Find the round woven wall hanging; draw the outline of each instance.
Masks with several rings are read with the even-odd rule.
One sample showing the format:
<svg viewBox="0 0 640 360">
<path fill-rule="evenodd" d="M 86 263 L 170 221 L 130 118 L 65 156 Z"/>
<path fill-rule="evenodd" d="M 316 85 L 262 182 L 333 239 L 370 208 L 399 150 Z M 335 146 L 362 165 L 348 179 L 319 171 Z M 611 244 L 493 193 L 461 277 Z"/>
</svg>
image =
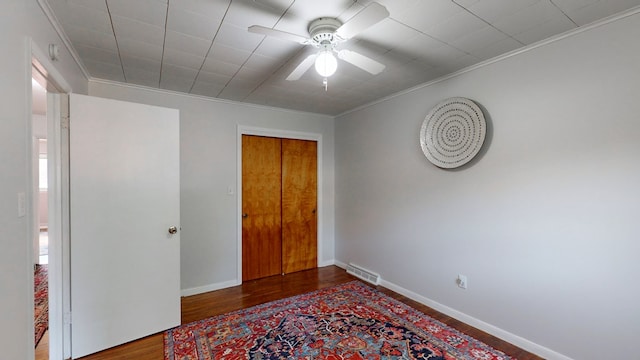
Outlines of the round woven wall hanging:
<svg viewBox="0 0 640 360">
<path fill-rule="evenodd" d="M 439 167 L 449 169 L 459 167 L 467 163 L 481 150 L 486 134 L 486 122 L 481 109 L 470 99 L 459 97 L 453 97 L 438 103 L 427 115 L 422 125 L 420 133 L 420 144 L 425 155 L 430 162 Z"/>
</svg>

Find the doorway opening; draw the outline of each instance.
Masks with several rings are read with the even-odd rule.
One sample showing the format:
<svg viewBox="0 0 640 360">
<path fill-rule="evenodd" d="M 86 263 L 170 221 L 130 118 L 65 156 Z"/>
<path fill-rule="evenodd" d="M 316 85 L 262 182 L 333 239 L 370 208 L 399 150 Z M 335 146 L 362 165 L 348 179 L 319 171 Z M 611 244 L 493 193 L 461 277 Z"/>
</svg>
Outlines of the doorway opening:
<svg viewBox="0 0 640 360">
<path fill-rule="evenodd" d="M 32 155 L 33 185 L 32 192 L 34 219 L 33 239 L 34 281 L 34 339 L 36 359 L 48 359 L 49 349 L 49 290 L 49 283 L 48 268 L 49 264 L 48 207 L 48 171 L 47 148 L 47 95 L 46 84 L 40 83 L 36 77 L 32 75 L 32 111 L 31 115 L 32 123 Z"/>
</svg>

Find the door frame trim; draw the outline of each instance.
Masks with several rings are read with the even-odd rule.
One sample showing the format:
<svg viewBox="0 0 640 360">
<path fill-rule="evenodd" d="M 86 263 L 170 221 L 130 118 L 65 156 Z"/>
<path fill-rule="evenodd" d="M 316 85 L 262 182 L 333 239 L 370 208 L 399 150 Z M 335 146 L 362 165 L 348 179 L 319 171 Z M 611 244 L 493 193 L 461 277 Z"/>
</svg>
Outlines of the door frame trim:
<svg viewBox="0 0 640 360">
<path fill-rule="evenodd" d="M 65 216 L 66 207 L 64 201 L 64 167 L 61 153 L 64 149 L 63 138 L 61 134 L 61 109 L 53 104 L 52 100 L 56 97 L 71 93 L 72 88 L 45 53 L 32 38 L 28 37 L 26 41 L 26 66 L 30 69 L 26 73 L 26 80 L 28 94 L 27 111 L 29 121 L 27 125 L 29 134 L 32 134 L 32 122 L 31 118 L 32 96 L 31 80 L 35 68 L 42 80 L 46 81 L 47 101 L 47 123 L 49 190 L 48 195 L 49 219 L 48 223 L 50 240 L 54 239 L 49 249 L 49 358 L 54 359 L 69 357 L 70 340 L 67 332 L 69 327 L 64 320 L 64 304 L 70 300 L 67 296 L 68 284 L 65 280 L 67 276 L 68 264 L 65 252 L 68 248 L 68 239 L 63 232 L 68 220 Z M 34 206 L 33 192 L 28 192 L 29 209 L 27 216 L 27 221 L 30 225 L 28 231 L 28 236 L 31 240 L 35 235 L 35 223 L 37 219 L 35 215 Z M 29 335 L 32 343 L 34 342 L 33 303 L 30 308 L 31 315 L 29 327 L 30 331 Z M 29 251 L 30 280 L 33 285 L 33 251 Z M 34 174 L 30 166 L 27 176 L 29 185 L 34 182 Z M 30 160 L 33 156 L 33 147 L 29 144 L 27 154 Z M 34 346 L 30 346 L 29 353 L 31 359 L 35 353 Z M 33 287 L 31 285 L 30 291 L 33 302 Z M 31 248 L 32 242 L 28 240 L 27 245 Z"/>
<path fill-rule="evenodd" d="M 238 125 L 237 132 L 237 182 L 236 186 L 237 200 L 237 209 L 236 213 L 237 223 L 237 274 L 236 285 L 242 284 L 242 218 L 241 214 L 242 210 L 242 135 L 249 135 L 270 137 L 303 140 L 317 141 L 317 210 L 317 260 L 318 267 L 324 263 L 322 255 L 323 253 L 323 191 L 323 156 L 323 138 L 321 133 L 302 132 L 279 129 L 254 127 Z"/>
</svg>

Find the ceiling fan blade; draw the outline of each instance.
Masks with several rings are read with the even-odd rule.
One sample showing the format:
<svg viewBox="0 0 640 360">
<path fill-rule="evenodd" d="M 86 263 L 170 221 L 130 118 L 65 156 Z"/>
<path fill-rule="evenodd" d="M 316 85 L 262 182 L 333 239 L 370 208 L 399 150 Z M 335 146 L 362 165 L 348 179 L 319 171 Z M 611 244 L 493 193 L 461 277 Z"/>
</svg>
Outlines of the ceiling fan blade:
<svg viewBox="0 0 640 360">
<path fill-rule="evenodd" d="M 257 25 L 253 25 L 248 28 L 248 31 L 253 33 L 265 35 L 275 37 L 286 40 L 300 43 L 301 44 L 308 44 L 309 39 L 299 35 L 283 31 L 273 29 Z"/>
<path fill-rule="evenodd" d="M 372 74 L 376 75 L 383 71 L 386 66 L 368 57 L 356 52 L 347 49 L 343 49 L 338 52 L 338 58 L 343 60 Z"/>
<path fill-rule="evenodd" d="M 381 21 L 389 16 L 389 11 L 383 6 L 376 2 L 373 2 L 337 29 L 336 34 L 341 38 L 346 40 L 358 34 L 373 25 Z"/>
<path fill-rule="evenodd" d="M 306 57 L 289 75 L 286 79 L 286 80 L 291 81 L 299 80 L 302 76 L 314 63 L 317 56 L 318 55 L 314 53 Z"/>
</svg>

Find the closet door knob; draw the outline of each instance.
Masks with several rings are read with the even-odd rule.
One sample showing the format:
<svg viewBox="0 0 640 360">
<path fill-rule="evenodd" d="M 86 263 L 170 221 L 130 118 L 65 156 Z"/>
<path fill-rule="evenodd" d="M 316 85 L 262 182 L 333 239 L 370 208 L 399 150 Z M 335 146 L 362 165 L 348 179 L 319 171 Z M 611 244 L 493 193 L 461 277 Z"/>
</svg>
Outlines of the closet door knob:
<svg viewBox="0 0 640 360">
<path fill-rule="evenodd" d="M 177 232 L 177 227 L 173 226 L 171 226 L 168 230 L 169 234 L 176 234 Z"/>
<path fill-rule="evenodd" d="M 249 214 L 245 213 L 241 216 L 244 218 L 248 218 L 248 215 Z"/>
</svg>

